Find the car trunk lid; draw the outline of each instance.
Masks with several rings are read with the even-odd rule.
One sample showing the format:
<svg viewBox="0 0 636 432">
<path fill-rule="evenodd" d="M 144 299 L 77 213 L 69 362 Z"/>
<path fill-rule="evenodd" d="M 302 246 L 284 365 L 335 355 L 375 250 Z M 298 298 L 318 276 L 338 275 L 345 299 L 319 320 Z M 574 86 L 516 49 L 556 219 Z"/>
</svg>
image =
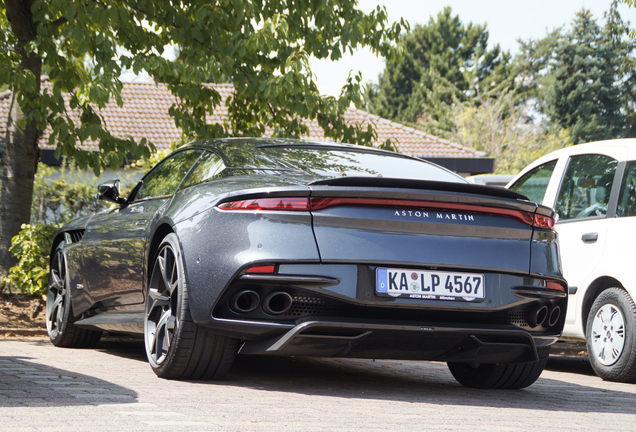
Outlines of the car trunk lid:
<svg viewBox="0 0 636 432">
<path fill-rule="evenodd" d="M 508 190 L 460 183 L 374 178 L 342 178 L 317 181 L 311 184 L 311 208 L 314 232 L 321 259 L 324 263 L 353 262 L 390 267 L 432 267 L 462 269 L 477 269 L 527 274 L 529 270 L 533 223 L 537 205 L 526 200 L 524 196 Z"/>
</svg>

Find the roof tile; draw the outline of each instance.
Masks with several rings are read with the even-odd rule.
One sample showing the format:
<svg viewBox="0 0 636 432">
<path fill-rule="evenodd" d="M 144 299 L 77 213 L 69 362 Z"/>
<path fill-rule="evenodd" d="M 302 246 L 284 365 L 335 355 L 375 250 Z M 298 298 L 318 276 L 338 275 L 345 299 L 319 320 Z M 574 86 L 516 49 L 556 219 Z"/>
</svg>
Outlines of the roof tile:
<svg viewBox="0 0 636 432">
<path fill-rule="evenodd" d="M 180 139 L 181 131 L 175 125 L 174 120 L 169 114 L 169 109 L 176 100 L 165 84 L 145 83 L 124 83 L 121 95 L 124 102 L 123 107 L 119 108 L 113 99 L 99 112 L 112 135 L 122 138 L 133 137 L 136 141 L 145 138 L 154 144 L 160 150 L 168 148 L 171 143 Z M 460 157 L 464 158 L 483 157 L 487 154 L 449 141 L 352 107 L 345 112 L 345 120 L 349 125 L 358 124 L 365 128 L 371 123 L 375 126 L 377 134 L 376 146 L 390 139 L 401 154 L 422 157 Z M 0 136 L 6 136 L 6 126 L 11 95 L 10 91 L 0 92 Z M 309 134 L 305 137 L 312 140 L 333 141 L 324 137 L 324 133 L 316 120 L 308 120 Z M 227 107 L 222 102 L 208 119 L 209 124 L 222 123 L 228 112 Z M 218 91 L 224 102 L 234 92 L 233 86 L 229 84 L 209 84 Z M 48 127 L 39 141 L 41 149 L 54 149 L 48 143 L 48 138 L 51 131 Z M 98 150 L 97 142 L 83 144 L 85 149 Z M 78 114 L 71 112 L 71 118 L 79 123 Z M 43 79 L 43 88 L 51 87 L 48 80 Z M 68 95 L 64 94 L 65 100 L 68 104 Z"/>
</svg>

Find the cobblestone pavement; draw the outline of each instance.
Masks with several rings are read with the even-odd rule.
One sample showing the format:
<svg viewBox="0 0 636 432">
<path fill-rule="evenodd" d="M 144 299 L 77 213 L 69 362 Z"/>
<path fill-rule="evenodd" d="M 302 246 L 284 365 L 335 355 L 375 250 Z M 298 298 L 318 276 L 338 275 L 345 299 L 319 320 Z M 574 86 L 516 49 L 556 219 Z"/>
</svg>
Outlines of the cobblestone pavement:
<svg viewBox="0 0 636 432">
<path fill-rule="evenodd" d="M 588 364 L 582 359 L 552 361 L 537 383 L 525 390 L 476 390 L 463 388 L 456 383 L 443 363 L 426 362 L 256 357 L 239 357 L 227 379 L 219 382 L 178 382 L 158 379 L 146 364 L 142 342 L 111 339 L 95 350 L 56 349 L 44 338 L 0 338 L 0 431 L 351 431 L 355 430 L 374 431 L 523 431 L 538 430 L 583 431 L 589 430 L 620 431 L 636 430 L 636 385 L 605 382 L 594 376 Z"/>
</svg>

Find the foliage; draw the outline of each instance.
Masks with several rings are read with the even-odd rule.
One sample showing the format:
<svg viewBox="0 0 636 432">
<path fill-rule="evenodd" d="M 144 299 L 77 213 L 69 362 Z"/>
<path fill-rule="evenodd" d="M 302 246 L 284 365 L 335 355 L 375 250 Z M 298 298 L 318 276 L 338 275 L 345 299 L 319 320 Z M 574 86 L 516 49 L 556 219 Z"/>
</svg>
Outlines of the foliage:
<svg viewBox="0 0 636 432">
<path fill-rule="evenodd" d="M 602 28 L 587 10 L 578 11 L 570 30 L 556 29 L 543 39 L 521 42 L 521 51 L 518 61 L 519 75 L 526 85 L 527 99 L 535 101 L 538 110 L 544 113 L 551 124 L 557 127 L 568 129 L 574 143 L 633 136 L 634 115 L 636 96 L 633 89 L 636 82 L 636 61 L 633 55 L 636 44 L 628 38 L 630 28 L 622 21 L 615 1 L 605 16 L 605 23 Z"/>
<path fill-rule="evenodd" d="M 18 260 L 18 264 L 10 269 L 7 279 L 11 283 L 18 287 L 24 293 L 35 295 L 41 295 L 46 293 L 49 270 L 49 265 L 48 260 L 54 234 L 60 226 L 56 224 L 33 224 L 35 225 L 24 224 L 19 234 L 12 239 L 12 244 L 10 251 Z"/>
<path fill-rule="evenodd" d="M 384 117 L 407 123 L 420 119 L 436 121 L 445 127 L 445 109 L 458 101 L 466 101 L 482 97 L 487 94 L 492 94 L 511 83 L 511 57 L 509 53 L 501 51 L 500 46 L 488 49 L 488 33 L 486 25 L 463 24 L 458 16 L 452 16 L 451 7 L 446 7 L 435 19 L 431 18 L 427 25 L 419 25 L 400 38 L 399 45 L 404 51 L 404 55 L 395 61 L 388 61 L 377 85 L 370 85 L 367 89 L 367 110 Z"/>
<path fill-rule="evenodd" d="M 234 0 L 179 2 L 150 0 L 100 1 L 35 0 L 31 8 L 33 23 L 37 31 L 33 40 L 25 46 L 25 54 L 39 57 L 51 83 L 38 95 L 38 77 L 20 67 L 21 58 L 15 50 L 0 51 L 0 79 L 20 94 L 20 104 L 27 117 L 36 121 L 39 130 L 52 127 L 49 143 L 58 145 L 57 153 L 73 158 L 82 169 L 90 165 L 97 173 L 108 166 L 119 166 L 128 152 L 136 159 L 149 156 L 153 146 L 144 139 L 136 143 L 132 138 L 115 137 L 108 130 L 99 111 L 112 99 L 122 106 L 120 75 L 123 69 L 146 72 L 158 82 L 167 83 L 176 99 L 169 113 L 188 139 L 222 137 L 230 135 L 260 136 L 269 127 L 279 136 L 296 137 L 306 132 L 306 127 L 298 118 L 317 118 L 328 136 L 348 142 L 370 144 L 373 135 L 360 127 L 344 125 L 343 113 L 351 103 L 360 103 L 360 75 L 350 77 L 339 98 L 320 96 L 309 67 L 309 57 L 339 59 L 344 51 L 367 45 L 376 54 L 392 58 L 397 52 L 392 44 L 406 24 L 402 21 L 389 27 L 385 10 L 379 7 L 368 15 L 355 8 L 356 0 L 323 1 L 297 0 L 291 7 L 286 0 Z M 228 116 L 226 124 L 207 125 L 206 118 L 222 103 L 218 91 L 204 85 L 212 76 L 216 83 L 223 77 L 230 77 L 237 91 L 227 102 Z M 15 26 L 1 26 L 0 44 L 10 47 L 17 44 Z M 160 56 L 171 43 L 179 46 L 177 58 L 171 59 Z M 99 153 L 79 149 L 76 143 L 98 143 Z M 9 16 L 13 3 L 1 2 L 0 15 Z M 70 94 L 70 100 L 65 104 L 62 93 Z M 74 118 L 70 110 L 76 110 L 80 119 Z"/>
<path fill-rule="evenodd" d="M 145 139 L 114 136 L 100 112 L 112 101 L 122 106 L 120 74 L 125 70 L 148 73 L 157 83 L 166 83 L 175 98 L 169 112 L 187 140 L 232 136 L 259 136 L 268 130 L 281 137 L 297 137 L 309 132 L 304 119 L 316 119 L 328 137 L 338 141 L 369 145 L 377 138 L 374 128 L 345 124 L 344 113 L 351 104 L 361 105 L 361 74 L 350 75 L 339 97 L 321 97 L 309 66 L 309 57 L 337 60 L 348 50 L 367 47 L 378 56 L 393 58 L 400 52 L 393 43 L 407 24 L 403 21 L 388 25 L 386 9 L 378 7 L 367 15 L 357 8 L 357 0 L 199 0 L 195 1 L 147 0 L 1 0 L 0 5 L 0 83 L 7 83 L 12 93 L 11 114 L 7 123 L 7 139 L 4 163 L 3 192 L 0 201 L 0 272 L 5 271 L 12 258 L 7 255 L 8 241 L 30 217 L 29 210 L 38 152 L 37 142 L 43 131 L 50 127 L 49 144 L 56 146 L 56 157 L 65 156 L 75 161 L 81 169 L 89 167 L 97 174 L 107 167 L 119 167 L 128 154 L 137 160 L 149 157 L 155 147 Z M 229 78 L 236 89 L 225 102 L 214 88 L 205 85 L 211 78 L 215 82 Z M 227 110 L 226 120 L 221 124 L 208 124 L 207 119 L 219 108 Z M 162 56 L 168 46 L 179 46 L 175 57 Z M 9 172 L 21 172 L 18 182 Z M 86 150 L 88 144 L 98 147 L 99 151 Z M 42 75 L 48 75 L 48 82 L 41 82 Z"/>
<path fill-rule="evenodd" d="M 566 130 L 551 130 L 534 124 L 531 118 L 528 105 L 517 105 L 514 94 L 510 91 L 502 93 L 498 98 L 486 101 L 477 107 L 466 104 L 454 106 L 452 120 L 456 126 L 456 132 L 446 135 L 449 140 L 487 152 L 492 157 L 496 157 L 497 163 L 496 173 L 505 174 L 515 174 L 531 162 L 544 155 L 555 150 L 571 145 L 571 140 Z"/>
<path fill-rule="evenodd" d="M 153 153 L 149 158 L 145 158 L 138 160 L 134 161 L 128 165 L 130 168 L 137 169 L 144 172 L 148 171 L 151 168 L 177 149 L 178 143 L 174 142 L 169 148 L 162 151 L 158 151 Z"/>
</svg>

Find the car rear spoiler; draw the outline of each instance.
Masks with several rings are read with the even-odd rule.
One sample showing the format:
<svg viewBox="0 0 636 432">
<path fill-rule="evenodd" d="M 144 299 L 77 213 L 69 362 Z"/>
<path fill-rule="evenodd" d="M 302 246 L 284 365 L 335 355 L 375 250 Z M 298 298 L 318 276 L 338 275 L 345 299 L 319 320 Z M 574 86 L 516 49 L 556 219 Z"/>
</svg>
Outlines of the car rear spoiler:
<svg viewBox="0 0 636 432">
<path fill-rule="evenodd" d="M 339 177 L 327 179 L 316 180 L 309 185 L 332 186 L 365 187 L 404 188 L 410 189 L 433 190 L 474 194 L 494 197 L 525 200 L 530 200 L 526 196 L 511 190 L 498 187 L 494 187 L 467 183 L 460 183 L 425 180 L 373 177 Z"/>
</svg>

